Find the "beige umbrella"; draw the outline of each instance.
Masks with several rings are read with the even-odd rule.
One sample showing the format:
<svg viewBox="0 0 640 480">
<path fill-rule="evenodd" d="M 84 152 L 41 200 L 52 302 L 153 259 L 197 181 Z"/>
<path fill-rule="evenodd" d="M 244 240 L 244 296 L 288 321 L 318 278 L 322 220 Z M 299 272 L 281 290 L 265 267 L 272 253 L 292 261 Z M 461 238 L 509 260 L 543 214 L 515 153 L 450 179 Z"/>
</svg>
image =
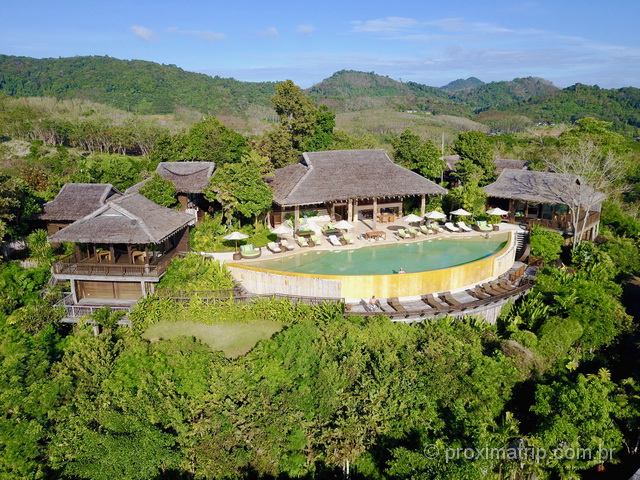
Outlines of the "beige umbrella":
<svg viewBox="0 0 640 480">
<path fill-rule="evenodd" d="M 238 240 L 249 238 L 249 236 L 240 232 L 236 231 L 223 237 L 223 239 L 228 240 L 235 240 L 236 248 L 237 251 L 238 249 Z"/>
<path fill-rule="evenodd" d="M 443 213 L 438 211 L 432 211 L 425 214 L 425 218 L 430 219 L 445 219 L 446 217 L 447 216 Z"/>
<path fill-rule="evenodd" d="M 508 215 L 509 212 L 498 207 L 487 210 L 486 213 L 490 215 L 499 216 Z"/>
<path fill-rule="evenodd" d="M 407 223 L 417 223 L 422 221 L 422 217 L 419 216 L 414 214 L 410 214 L 404 217 L 403 216 L 403 221 Z"/>
<path fill-rule="evenodd" d="M 338 229 L 345 230 L 350 230 L 354 228 L 354 225 L 353 225 L 349 222 L 345 220 L 341 220 L 333 225 L 333 227 Z"/>
</svg>

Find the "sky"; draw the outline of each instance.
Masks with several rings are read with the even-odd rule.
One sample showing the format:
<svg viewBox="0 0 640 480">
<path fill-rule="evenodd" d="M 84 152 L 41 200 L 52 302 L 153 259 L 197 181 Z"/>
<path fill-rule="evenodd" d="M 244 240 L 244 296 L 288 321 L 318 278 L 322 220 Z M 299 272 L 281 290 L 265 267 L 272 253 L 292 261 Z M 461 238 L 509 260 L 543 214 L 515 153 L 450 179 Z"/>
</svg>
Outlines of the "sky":
<svg viewBox="0 0 640 480">
<path fill-rule="evenodd" d="M 40 58 L 97 55 L 125 59 L 137 59 L 175 65 L 185 70 L 245 81 L 280 81 L 289 79 L 305 89 L 343 69 L 377 73 L 400 81 L 412 81 L 431 86 L 442 86 L 458 78 L 476 77 L 485 82 L 509 80 L 531 76 L 545 78 L 561 88 L 580 83 L 608 88 L 631 86 L 640 87 L 640 36 L 637 31 L 640 3 L 636 0 L 475 1 L 384 0 L 353 0 L 312 2 L 283 0 L 262 1 L 250 0 L 183 0 L 179 2 L 163 0 L 108 0 L 99 2 L 83 0 L 0 0 L 0 54 Z"/>
</svg>

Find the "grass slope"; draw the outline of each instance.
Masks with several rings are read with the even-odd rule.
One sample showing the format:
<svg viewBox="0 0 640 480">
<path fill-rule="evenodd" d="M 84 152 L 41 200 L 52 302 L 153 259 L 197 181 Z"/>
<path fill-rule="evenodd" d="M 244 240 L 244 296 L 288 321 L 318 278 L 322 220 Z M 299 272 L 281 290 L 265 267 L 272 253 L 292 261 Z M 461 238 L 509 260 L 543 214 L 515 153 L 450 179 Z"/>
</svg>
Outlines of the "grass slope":
<svg viewBox="0 0 640 480">
<path fill-rule="evenodd" d="M 283 328 L 281 323 L 269 321 L 262 321 L 247 323 L 208 325 L 199 323 L 180 321 L 176 322 L 162 321 L 149 327 L 143 334 L 143 338 L 152 341 L 160 339 L 172 339 L 185 336 L 194 337 L 206 345 L 213 351 L 222 350 L 227 358 L 233 358 L 244 355 L 254 348 L 258 341 L 268 339 Z"/>
</svg>

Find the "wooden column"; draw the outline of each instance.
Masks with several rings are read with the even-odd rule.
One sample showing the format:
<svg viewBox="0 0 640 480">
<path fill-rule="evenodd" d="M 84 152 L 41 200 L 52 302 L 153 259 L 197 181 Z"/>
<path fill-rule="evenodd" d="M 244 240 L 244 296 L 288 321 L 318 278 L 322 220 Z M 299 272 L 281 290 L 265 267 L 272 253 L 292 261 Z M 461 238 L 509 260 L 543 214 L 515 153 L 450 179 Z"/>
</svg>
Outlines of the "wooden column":
<svg viewBox="0 0 640 480">
<path fill-rule="evenodd" d="M 298 232 L 299 224 L 300 211 L 298 206 L 297 204 L 294 208 L 294 230 L 293 234 L 295 237 L 297 230 Z"/>
<path fill-rule="evenodd" d="M 70 286 L 73 302 L 75 304 L 79 303 L 78 302 L 78 298 L 76 288 L 77 290 L 77 284 L 74 279 L 70 279 Z"/>
<path fill-rule="evenodd" d="M 376 230 L 377 226 L 377 219 L 378 211 L 377 198 L 374 198 L 373 201 L 373 219 L 372 224 L 373 226 L 373 230 Z"/>
<path fill-rule="evenodd" d="M 109 245 L 110 257 L 110 263 L 115 264 L 116 262 L 114 245 L 112 244 Z"/>
<path fill-rule="evenodd" d="M 421 197 L 420 216 L 424 218 L 426 205 L 426 199 L 425 195 L 422 195 Z"/>
<path fill-rule="evenodd" d="M 347 221 L 353 222 L 353 200 L 349 198 L 348 202 Z"/>
<path fill-rule="evenodd" d="M 353 204 L 353 217 L 351 221 L 353 222 L 357 221 L 358 217 L 358 210 L 357 212 L 358 200 L 356 199 L 354 199 Z"/>
<path fill-rule="evenodd" d="M 335 219 L 335 203 L 332 203 L 331 206 L 330 217 L 331 221 L 334 221 Z"/>
</svg>

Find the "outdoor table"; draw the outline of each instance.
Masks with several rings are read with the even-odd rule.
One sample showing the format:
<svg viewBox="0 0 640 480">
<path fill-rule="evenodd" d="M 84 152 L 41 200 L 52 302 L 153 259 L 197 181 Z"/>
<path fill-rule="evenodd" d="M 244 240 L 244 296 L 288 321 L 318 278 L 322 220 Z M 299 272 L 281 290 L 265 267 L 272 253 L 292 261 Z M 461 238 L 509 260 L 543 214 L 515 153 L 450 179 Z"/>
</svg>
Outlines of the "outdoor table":
<svg viewBox="0 0 640 480">
<path fill-rule="evenodd" d="M 386 241 L 386 233 L 382 231 L 377 230 L 373 230 L 365 233 L 367 239 L 369 239 L 384 238 Z"/>
</svg>

